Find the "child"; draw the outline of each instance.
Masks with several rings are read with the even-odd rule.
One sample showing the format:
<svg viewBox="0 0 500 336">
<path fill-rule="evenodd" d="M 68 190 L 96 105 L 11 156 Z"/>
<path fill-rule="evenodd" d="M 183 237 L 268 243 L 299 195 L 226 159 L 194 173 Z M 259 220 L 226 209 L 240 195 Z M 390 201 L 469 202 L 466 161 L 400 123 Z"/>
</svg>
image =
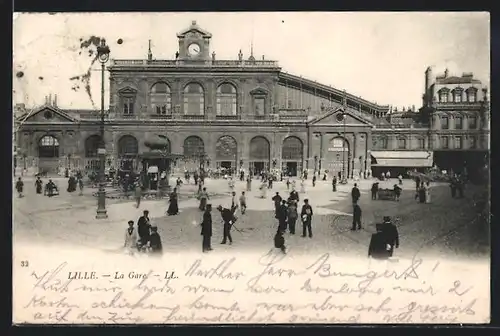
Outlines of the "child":
<svg viewBox="0 0 500 336">
<path fill-rule="evenodd" d="M 242 191 L 240 198 L 239 197 L 241 213 L 242 215 L 245 214 L 247 206 L 246 205 L 246 200 L 245 191 Z"/>
<path fill-rule="evenodd" d="M 278 230 L 274 238 L 274 243 L 275 247 L 280 249 L 282 252 L 282 253 L 286 254 L 285 240 L 283 236 L 283 231 L 279 230 Z"/>
</svg>

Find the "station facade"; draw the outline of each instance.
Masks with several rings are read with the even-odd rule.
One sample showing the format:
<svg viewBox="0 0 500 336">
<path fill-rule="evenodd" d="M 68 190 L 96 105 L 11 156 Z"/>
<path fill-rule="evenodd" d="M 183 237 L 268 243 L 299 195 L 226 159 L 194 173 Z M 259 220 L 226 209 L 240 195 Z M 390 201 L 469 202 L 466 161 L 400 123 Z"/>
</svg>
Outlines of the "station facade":
<svg viewBox="0 0 500 336">
<path fill-rule="evenodd" d="M 243 55 L 240 49 L 235 60 L 218 60 L 215 52 L 210 50 L 211 34 L 192 22 L 191 26 L 178 34 L 179 52 L 175 60 L 155 60 L 150 49 L 145 60 L 112 60 L 108 69 L 110 73 L 110 103 L 105 122 L 106 166 L 127 170 L 139 170 L 144 162 L 140 157 L 147 149 L 144 143 L 160 135 L 167 139 L 169 153 L 184 155 L 176 164 L 177 169 L 195 169 L 200 166 L 211 169 L 225 168 L 258 172 L 262 170 L 285 169 L 295 175 L 306 169 L 312 171 L 328 171 L 333 174 L 344 173 L 349 177 L 368 171 L 422 169 L 431 167 L 435 162 L 435 152 L 450 152 L 454 160 L 444 159 L 439 168 L 460 170 L 478 157 L 482 158 L 489 148 L 489 107 L 486 88 L 470 74 L 454 77 L 447 74 L 433 78 L 430 70 L 426 71 L 423 105 L 418 111 L 413 107 L 397 111 L 388 105 L 379 105 L 343 91 L 282 71 L 277 62 Z M 19 112 L 21 125 L 17 137 L 17 165 L 53 173 L 64 168 L 90 170 L 98 166 L 100 111 L 59 109 L 56 97 L 47 99 L 44 105 L 31 111 Z M 453 161 L 453 167 L 445 166 Z"/>
</svg>

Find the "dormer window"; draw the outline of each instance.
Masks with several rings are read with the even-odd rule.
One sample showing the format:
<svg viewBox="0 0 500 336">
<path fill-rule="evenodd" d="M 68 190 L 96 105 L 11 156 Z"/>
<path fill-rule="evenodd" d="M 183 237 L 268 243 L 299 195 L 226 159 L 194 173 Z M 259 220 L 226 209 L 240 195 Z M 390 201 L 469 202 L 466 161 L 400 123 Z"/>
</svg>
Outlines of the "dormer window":
<svg viewBox="0 0 500 336">
<path fill-rule="evenodd" d="M 448 101 L 449 90 L 447 89 L 443 89 L 438 92 L 439 102 L 443 103 L 447 103 Z"/>
<path fill-rule="evenodd" d="M 462 96 L 463 90 L 461 88 L 457 88 L 453 90 L 453 101 L 456 103 L 461 103 L 462 101 Z"/>
<path fill-rule="evenodd" d="M 466 91 L 467 95 L 467 102 L 471 103 L 475 103 L 477 100 L 477 89 L 475 88 L 470 88 Z"/>
</svg>

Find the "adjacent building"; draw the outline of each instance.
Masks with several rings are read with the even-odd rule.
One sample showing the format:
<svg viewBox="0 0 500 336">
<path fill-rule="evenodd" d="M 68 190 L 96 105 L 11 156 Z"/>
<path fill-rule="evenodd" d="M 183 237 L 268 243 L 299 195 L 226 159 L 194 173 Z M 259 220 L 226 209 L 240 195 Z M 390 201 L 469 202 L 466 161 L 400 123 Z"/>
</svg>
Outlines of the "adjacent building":
<svg viewBox="0 0 500 336">
<path fill-rule="evenodd" d="M 427 73 L 423 107 L 417 111 L 414 107 L 399 111 L 366 100 L 344 91 L 284 72 L 276 61 L 255 58 L 252 51 L 248 57 L 236 51 L 234 60 L 219 60 L 210 47 L 212 36 L 193 21 L 191 26 L 177 35 L 179 45 L 178 58 L 171 60 L 155 60 L 150 48 L 146 59 L 112 60 L 108 69 L 110 74 L 110 102 L 105 124 L 106 166 L 126 170 L 138 170 L 149 163 L 142 154 L 147 150 L 145 142 L 161 135 L 167 139 L 168 151 L 185 157 L 175 163 L 177 168 L 223 168 L 254 170 L 285 169 L 295 175 L 306 169 L 341 173 L 350 177 L 369 170 L 376 174 L 389 169 L 393 173 L 415 168 L 422 169 L 433 166 L 434 152 L 444 152 L 444 137 L 449 138 L 447 151 L 454 153 L 486 153 L 489 147 L 489 115 L 487 93 L 481 83 L 468 74 L 461 77 L 438 76 L 434 81 L 430 69 Z M 59 109 L 56 99 L 26 113 L 17 138 L 29 165 L 36 170 L 55 171 L 67 168 L 94 170 L 98 165 L 99 125 L 99 111 Z M 461 170 L 470 160 L 458 160 L 453 168 L 445 158 L 441 168 Z M 463 100 L 455 102 L 453 94 L 460 88 Z M 445 115 L 452 115 L 448 121 L 449 129 L 443 129 Z M 445 102 L 440 100 L 446 90 L 450 98 Z M 460 148 L 455 147 L 458 136 L 463 139 Z M 456 120 L 462 115 L 462 129 Z"/>
</svg>

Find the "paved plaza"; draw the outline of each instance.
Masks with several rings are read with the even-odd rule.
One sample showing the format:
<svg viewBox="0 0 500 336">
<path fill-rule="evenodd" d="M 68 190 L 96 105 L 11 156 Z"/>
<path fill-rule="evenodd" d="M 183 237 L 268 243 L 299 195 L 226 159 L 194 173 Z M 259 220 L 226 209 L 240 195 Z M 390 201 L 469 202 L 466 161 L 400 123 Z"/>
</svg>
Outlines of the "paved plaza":
<svg viewBox="0 0 500 336">
<path fill-rule="evenodd" d="M 296 253 L 327 251 L 334 255 L 366 256 L 371 234 L 375 232 L 375 224 L 381 221 L 385 214 L 397 219 L 400 236 L 400 248 L 395 252 L 402 257 L 411 257 L 417 253 L 466 256 L 472 257 L 488 253 L 488 231 L 484 223 L 478 221 L 473 201 L 480 188 L 468 185 L 464 199 L 452 199 L 447 184 L 434 183 L 431 187 L 432 204 L 420 204 L 415 201 L 414 181 L 404 180 L 401 201 L 372 201 L 370 194 L 371 180 L 357 181 L 361 191 L 360 205 L 363 211 L 361 231 L 351 232 L 352 210 L 350 191 L 354 182 L 338 186 L 337 192 L 332 192 L 331 181 L 318 181 L 314 188 L 309 179 L 306 183 L 306 192 L 300 194 L 300 206 L 304 197 L 309 199 L 314 211 L 313 224 L 313 238 L 302 238 L 300 222 L 295 236 L 285 235 L 287 248 Z M 61 244 L 108 251 L 118 251 L 123 244 L 124 232 L 129 219 L 137 221 L 143 210 L 149 210 L 152 223 L 156 225 L 162 238 L 165 253 L 188 251 L 201 253 L 200 223 L 202 214 L 194 197 L 196 186 L 187 184 L 182 187 L 179 205 L 181 212 L 178 216 L 165 216 L 168 200 L 144 200 L 138 210 L 133 199 L 107 199 L 108 220 L 95 220 L 96 202 L 95 189 L 87 188 L 82 197 L 76 192 L 70 194 L 66 192 L 66 179 L 55 179 L 61 194 L 51 198 L 35 194 L 34 179 L 25 177 L 25 198 L 14 197 L 14 219 L 13 230 L 14 242 L 32 242 L 55 245 Z M 278 225 L 273 213 L 274 205 L 271 197 L 278 191 L 283 197 L 288 195 L 285 182 L 276 182 L 272 190 L 268 191 L 266 199 L 261 199 L 257 179 L 252 184 L 252 191 L 247 193 L 248 212 L 244 215 L 238 214 L 239 218 L 232 232 L 233 245 L 221 245 L 222 225 L 220 215 L 215 208 L 219 204 L 230 206 L 229 188 L 226 180 L 206 180 L 207 191 L 215 194 L 209 202 L 213 204 L 213 253 L 235 250 L 242 251 L 265 251 L 273 246 L 273 237 Z M 238 196 L 246 187 L 246 183 L 237 181 L 235 190 Z M 380 187 L 391 187 L 396 180 L 380 182 Z"/>
</svg>

